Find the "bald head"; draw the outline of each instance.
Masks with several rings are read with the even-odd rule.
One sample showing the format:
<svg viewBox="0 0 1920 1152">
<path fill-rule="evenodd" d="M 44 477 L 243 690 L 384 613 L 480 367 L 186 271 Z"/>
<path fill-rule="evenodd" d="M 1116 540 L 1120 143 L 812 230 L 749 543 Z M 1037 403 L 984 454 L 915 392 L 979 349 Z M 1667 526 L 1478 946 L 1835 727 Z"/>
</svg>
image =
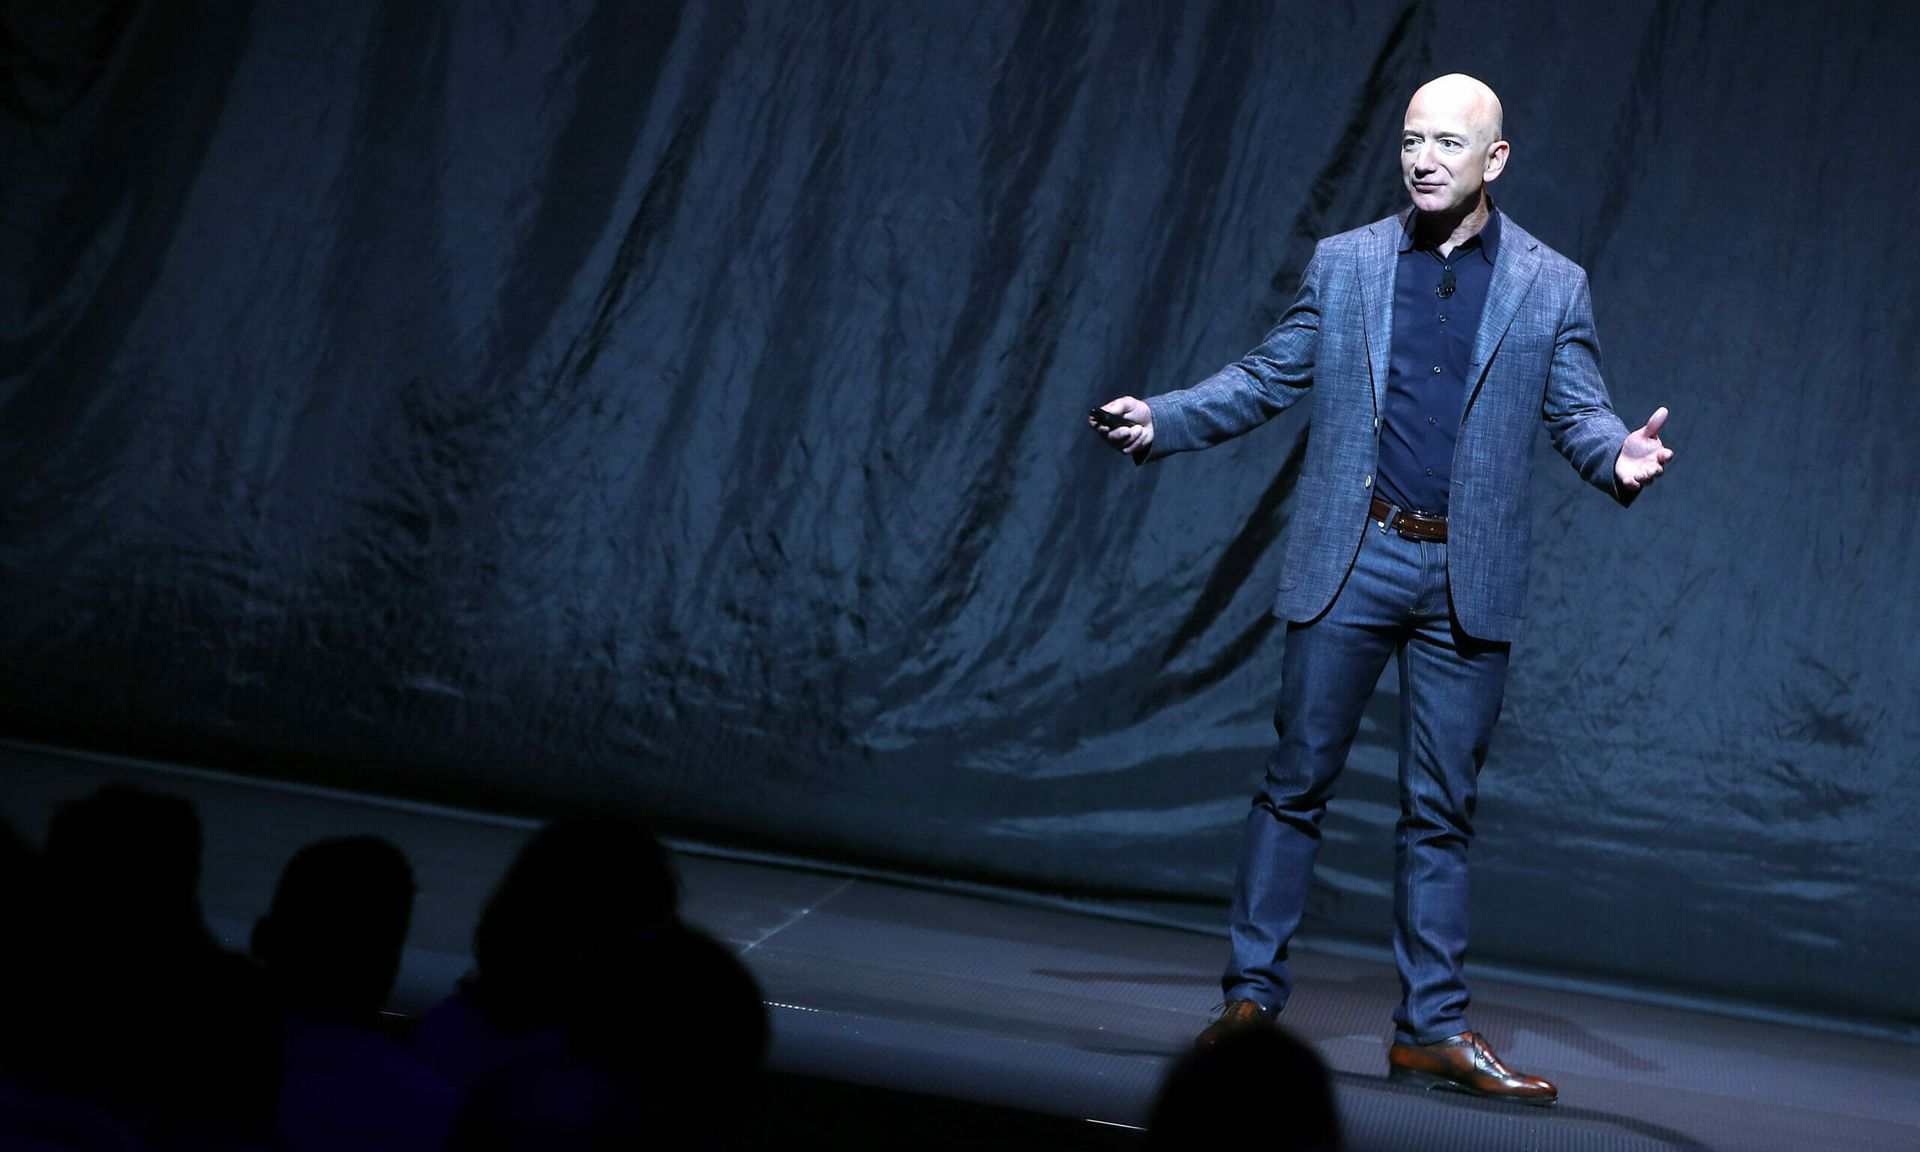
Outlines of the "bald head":
<svg viewBox="0 0 1920 1152">
<path fill-rule="evenodd" d="M 1479 143 L 1488 144 L 1501 139 L 1503 130 L 1503 110 L 1500 100 L 1490 87 L 1477 78 L 1455 72 L 1430 81 L 1417 90 L 1410 101 L 1408 115 L 1411 120 L 1417 108 L 1429 116 L 1444 116 L 1462 121 L 1472 127 Z"/>
<path fill-rule="evenodd" d="M 1464 74 L 1448 74 L 1419 87 L 1408 105 L 1402 136 L 1401 156 L 1404 179 L 1414 206 L 1421 213 L 1423 228 L 1440 227 L 1447 233 L 1470 235 L 1477 230 L 1490 210 L 1484 187 L 1502 173 L 1510 148 L 1502 138 L 1503 112 L 1499 99 L 1485 83 Z"/>
</svg>

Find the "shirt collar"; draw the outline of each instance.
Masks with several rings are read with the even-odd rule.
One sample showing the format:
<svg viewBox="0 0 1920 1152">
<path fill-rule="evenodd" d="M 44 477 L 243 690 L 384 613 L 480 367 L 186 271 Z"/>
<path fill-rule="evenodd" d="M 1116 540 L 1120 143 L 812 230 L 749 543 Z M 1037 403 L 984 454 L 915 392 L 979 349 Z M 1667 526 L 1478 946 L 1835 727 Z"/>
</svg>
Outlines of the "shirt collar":
<svg viewBox="0 0 1920 1152">
<path fill-rule="evenodd" d="M 1479 251 L 1490 266 L 1496 261 L 1501 227 L 1501 214 L 1497 208 L 1491 206 L 1487 221 L 1479 231 L 1456 251 Z M 1402 254 L 1413 250 L 1416 225 L 1419 213 L 1416 209 L 1406 213 L 1399 250 Z"/>
</svg>

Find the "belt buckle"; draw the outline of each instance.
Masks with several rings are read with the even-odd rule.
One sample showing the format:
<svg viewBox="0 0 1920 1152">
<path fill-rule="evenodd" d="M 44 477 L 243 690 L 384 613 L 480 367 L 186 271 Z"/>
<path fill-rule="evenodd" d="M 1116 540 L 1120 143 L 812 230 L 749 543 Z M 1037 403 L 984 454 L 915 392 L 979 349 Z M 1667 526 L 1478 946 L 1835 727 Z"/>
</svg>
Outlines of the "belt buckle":
<svg viewBox="0 0 1920 1152">
<path fill-rule="evenodd" d="M 1392 521 L 1393 526 L 1404 538 L 1418 542 L 1430 542 L 1435 539 L 1431 533 L 1434 527 L 1443 527 L 1445 523 L 1445 515 L 1433 515 L 1402 509 L 1397 509 Z M 1423 534 L 1418 534 L 1409 530 L 1409 526 L 1419 529 Z"/>
</svg>

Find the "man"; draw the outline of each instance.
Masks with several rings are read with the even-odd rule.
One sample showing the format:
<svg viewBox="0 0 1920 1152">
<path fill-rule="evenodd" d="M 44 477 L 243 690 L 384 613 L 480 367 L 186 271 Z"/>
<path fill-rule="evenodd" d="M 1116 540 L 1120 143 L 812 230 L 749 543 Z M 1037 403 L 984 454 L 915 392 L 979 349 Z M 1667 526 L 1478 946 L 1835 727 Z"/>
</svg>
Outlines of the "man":
<svg viewBox="0 0 1920 1152">
<path fill-rule="evenodd" d="M 251 947 L 278 994 L 283 1038 L 275 1147 L 284 1152 L 395 1152 L 446 1147 L 463 1095 L 387 1034 L 379 1019 L 400 970 L 415 899 L 414 871 L 398 847 L 378 836 L 358 835 L 315 841 L 296 852 L 282 872 L 269 909 L 252 930 Z"/>
<path fill-rule="evenodd" d="M 1234 901 L 1225 1011 L 1196 1043 L 1271 1020 L 1291 994 L 1287 946 L 1301 918 L 1325 807 L 1380 672 L 1397 657 L 1403 710 L 1399 764 L 1402 812 L 1397 826 L 1394 951 L 1403 993 L 1388 1063 L 1391 1077 L 1537 1105 L 1556 1102 L 1553 1084 L 1509 1070 L 1467 1023 L 1463 965 L 1468 917 L 1466 860 L 1479 771 L 1500 709 L 1510 645 L 1521 629 L 1526 587 L 1531 448 L 1536 420 L 1583 478 L 1627 505 L 1673 456 L 1659 439 L 1665 408 L 1631 434 L 1614 414 L 1603 382 L 1585 273 L 1497 212 L 1486 191 L 1509 157 L 1498 97 L 1478 79 L 1450 74 L 1422 86 L 1407 107 L 1400 155 L 1410 210 L 1318 244 L 1294 302 L 1259 348 L 1186 391 L 1109 401 L 1093 427 L 1136 462 L 1213 445 L 1249 430 L 1312 393 L 1312 422 L 1275 612 L 1289 621 L 1275 725 L 1280 738 L 1249 817 Z"/>
</svg>

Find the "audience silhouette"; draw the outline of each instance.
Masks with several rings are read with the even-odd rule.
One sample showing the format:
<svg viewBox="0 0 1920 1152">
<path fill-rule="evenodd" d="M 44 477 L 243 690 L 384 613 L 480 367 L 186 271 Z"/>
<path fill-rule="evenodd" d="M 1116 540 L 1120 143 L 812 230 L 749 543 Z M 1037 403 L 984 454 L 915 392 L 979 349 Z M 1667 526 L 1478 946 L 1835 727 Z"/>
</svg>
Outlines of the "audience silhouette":
<svg viewBox="0 0 1920 1152">
<path fill-rule="evenodd" d="M 269 911 L 253 927 L 251 951 L 271 975 L 277 991 L 307 1007 L 371 1025 L 386 1002 L 399 969 L 412 912 L 414 885 L 411 867 L 398 848 L 375 836 L 357 836 L 317 841 L 299 850 L 289 861 L 277 885 Z"/>
<path fill-rule="evenodd" d="M 39 859 L 27 843 L 10 825 L 0 821 L 0 937 L 9 942 L 0 949 L 0 1084 L 15 1081 L 25 1072 L 27 1057 L 26 1015 L 34 1009 L 45 974 L 41 956 L 47 933 L 44 882 Z"/>
<path fill-rule="evenodd" d="M 588 958 L 614 934 L 676 920 L 679 888 L 665 849 L 644 825 L 619 816 L 592 815 L 560 819 L 541 828 L 524 844 L 483 909 L 474 934 L 474 971 L 461 981 L 457 992 L 423 1018 L 409 1046 L 445 1079 L 467 1092 L 518 1061 L 553 1057 L 567 1045 L 561 1026 L 561 996 Z"/>
<path fill-rule="evenodd" d="M 757 982 L 729 947 L 679 919 L 679 888 L 668 851 L 642 824 L 618 815 L 577 816 L 552 822 L 529 837 L 488 898 L 473 934 L 473 970 L 412 1029 L 382 1012 L 400 970 L 415 902 L 414 872 L 399 847 L 372 835 L 317 840 L 293 854 L 250 938 L 251 958 L 223 950 L 207 927 L 198 897 L 203 829 L 191 802 L 178 796 L 115 783 L 56 811 L 40 850 L 0 823 L 0 1037 L 0 1150 L 7 1152 L 416 1152 L 609 1152 L 631 1149 L 723 1150 L 780 1144 L 756 1130 L 770 1023 Z M 1146 1148 L 1341 1148 L 1328 1071 L 1310 1048 L 1275 1028 L 1242 1032 L 1186 1057 L 1170 1071 L 1154 1108 Z"/>
<path fill-rule="evenodd" d="M 1214 1045 L 1189 1052 L 1170 1069 L 1151 1112 L 1145 1149 L 1160 1152 L 1229 1148 L 1260 1149 L 1264 1152 L 1336 1152 L 1343 1147 L 1329 1070 L 1310 1046 L 1278 1027 L 1260 1027 L 1231 1032 Z"/>
<path fill-rule="evenodd" d="M 386 841 L 370 835 L 318 841 L 298 851 L 285 868 L 267 914 L 255 924 L 251 947 L 279 996 L 285 1042 L 277 1127 L 280 1147 L 288 1152 L 381 1152 L 444 1147 L 460 1102 L 459 1092 L 379 1028 L 379 1017 L 400 966 L 414 899 L 413 873 L 402 852 Z"/>
<path fill-rule="evenodd" d="M 414 1049 L 471 1095 L 453 1144 L 461 1150 L 646 1147 L 725 1148 L 743 1139 L 769 1032 L 759 990 L 748 972 L 724 945 L 678 921 L 678 884 L 665 849 L 643 825 L 617 816 L 596 815 L 557 820 L 528 839 L 482 912 L 474 937 L 475 970 L 449 999 L 426 1016 L 412 1039 Z"/>
<path fill-rule="evenodd" d="M 27 1041 L 32 1070 L 49 1093 L 69 1093 L 108 1111 L 157 1149 L 245 1149 L 271 1146 L 279 1082 L 279 1033 L 271 994 L 261 974 L 243 958 L 219 949 L 203 922 L 197 894 L 202 844 L 198 815 L 184 798 L 113 783 L 60 809 L 49 824 L 44 850 L 49 915 L 42 1011 Z"/>
<path fill-rule="evenodd" d="M 251 936 L 251 959 L 221 949 L 205 924 L 198 896 L 203 829 L 187 799 L 116 782 L 56 811 L 40 851 L 0 823 L 0 919 L 10 943 L 0 950 L 0 1147 L 9 1152 L 246 1152 L 250 1150 L 385 1152 L 487 1149 L 727 1149 L 745 1140 L 769 1035 L 755 980 L 726 946 L 678 921 L 678 885 L 667 851 L 645 827 L 625 817 L 597 815 L 558 820 L 530 836 L 489 899 L 474 933 L 474 969 L 403 1043 L 382 1011 L 401 965 L 415 897 L 412 868 L 397 846 L 371 835 L 318 840 L 292 856 Z"/>
<path fill-rule="evenodd" d="M 40 1075 L 36 1058 L 37 1040 L 49 1017 L 47 941 L 50 927 L 44 874 L 39 857 L 13 828 L 0 825 L 0 948 L 0 1146 L 9 1152 L 138 1151 L 145 1147 L 130 1128 L 85 1096 L 57 1088 Z"/>
<path fill-rule="evenodd" d="M 673 921 L 615 931 L 572 964 L 555 1005 L 563 1046 L 530 1054 L 489 1077 L 472 1097 L 453 1146 L 461 1152 L 532 1152 L 546 1149 L 659 1148 L 717 1150 L 744 1146 L 752 1134 L 769 1026 L 757 984 L 728 948 L 704 934 Z"/>
</svg>

